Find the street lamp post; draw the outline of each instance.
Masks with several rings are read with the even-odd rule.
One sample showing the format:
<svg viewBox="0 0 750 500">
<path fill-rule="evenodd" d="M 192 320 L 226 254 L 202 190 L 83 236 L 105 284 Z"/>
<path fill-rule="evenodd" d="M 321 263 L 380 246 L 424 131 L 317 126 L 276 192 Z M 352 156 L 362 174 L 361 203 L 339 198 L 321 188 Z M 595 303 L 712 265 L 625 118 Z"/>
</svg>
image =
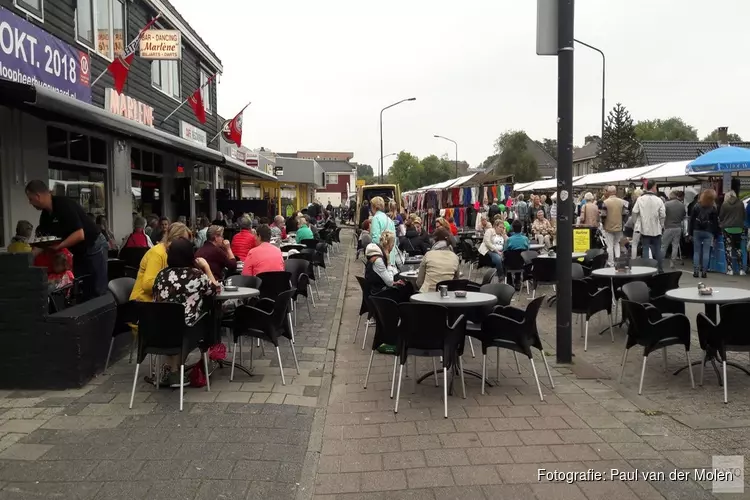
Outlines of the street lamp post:
<svg viewBox="0 0 750 500">
<path fill-rule="evenodd" d="M 574 41 L 579 44 L 591 49 L 597 52 L 601 55 L 602 59 L 602 86 L 601 109 L 601 135 L 600 139 L 603 140 L 604 136 L 605 124 L 606 111 L 605 102 L 605 84 L 606 80 L 605 79 L 606 75 L 605 71 L 606 67 L 606 60 L 605 55 L 602 50 L 598 49 L 598 48 L 586 43 L 576 39 Z"/>
<path fill-rule="evenodd" d="M 388 106 L 380 110 L 380 162 L 379 183 L 382 183 L 383 179 L 383 160 L 384 156 L 383 151 L 383 112 L 388 109 L 395 106 L 407 101 L 416 101 L 416 97 L 411 98 L 403 99 Z"/>
<path fill-rule="evenodd" d="M 435 138 L 440 138 L 448 141 L 454 143 L 455 147 L 455 160 L 456 178 L 458 178 L 458 146 L 456 141 L 440 135 L 434 135 Z"/>
<path fill-rule="evenodd" d="M 395 153 L 395 152 L 384 156 L 379 159 L 379 171 L 382 170 L 383 160 L 388 157 L 397 155 L 399 153 Z M 382 180 L 378 182 L 381 182 L 382 184 Z"/>
</svg>

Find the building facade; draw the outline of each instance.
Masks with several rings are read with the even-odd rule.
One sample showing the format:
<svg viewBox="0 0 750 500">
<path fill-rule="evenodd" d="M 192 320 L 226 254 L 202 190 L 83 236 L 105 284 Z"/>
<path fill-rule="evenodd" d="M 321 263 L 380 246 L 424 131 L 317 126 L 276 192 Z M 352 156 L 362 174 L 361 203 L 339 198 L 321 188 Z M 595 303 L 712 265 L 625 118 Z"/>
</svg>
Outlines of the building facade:
<svg viewBox="0 0 750 500">
<path fill-rule="evenodd" d="M 330 161 L 320 160 L 318 161 L 324 173 L 324 183 L 323 187 L 316 190 L 316 198 L 323 206 L 327 206 L 329 202 L 335 207 L 340 206 L 342 202 L 348 203 L 349 197 L 356 195 L 356 183 L 357 177 L 356 166 L 346 161 Z"/>
<path fill-rule="evenodd" d="M 221 153 L 218 137 L 223 124 L 216 111 L 218 96 L 214 79 L 201 90 L 207 119 L 202 125 L 187 103 L 172 114 L 193 92 L 223 70 L 221 61 L 167 0 L 0 0 L 0 165 L 0 248 L 6 244 L 18 220 L 27 220 L 36 225 L 40 214 L 27 203 L 23 186 L 32 179 L 46 180 L 55 194 L 76 199 L 92 216 L 104 216 L 119 239 L 131 232 L 133 215 L 165 215 L 174 220 L 181 215 L 192 221 L 202 213 L 212 218 L 216 209 L 217 169 L 224 168 L 240 174 L 274 181 L 274 177 Z M 180 31 L 179 60 L 133 59 L 123 93 L 118 94 L 106 67 L 157 13 L 161 14 L 152 29 Z"/>
</svg>

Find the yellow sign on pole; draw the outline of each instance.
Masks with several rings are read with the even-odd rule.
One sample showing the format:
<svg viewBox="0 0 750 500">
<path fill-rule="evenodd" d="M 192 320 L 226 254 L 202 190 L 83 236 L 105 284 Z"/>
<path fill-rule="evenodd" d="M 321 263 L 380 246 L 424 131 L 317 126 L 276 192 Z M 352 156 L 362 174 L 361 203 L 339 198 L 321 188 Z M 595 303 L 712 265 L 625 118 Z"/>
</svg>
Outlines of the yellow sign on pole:
<svg viewBox="0 0 750 500">
<path fill-rule="evenodd" d="M 587 228 L 583 229 L 573 229 L 573 252 L 585 252 L 590 249 L 590 229 Z"/>
<path fill-rule="evenodd" d="M 364 186 L 366 185 L 366 181 L 362 179 L 358 179 L 356 182 L 356 186 L 359 187 Z"/>
</svg>

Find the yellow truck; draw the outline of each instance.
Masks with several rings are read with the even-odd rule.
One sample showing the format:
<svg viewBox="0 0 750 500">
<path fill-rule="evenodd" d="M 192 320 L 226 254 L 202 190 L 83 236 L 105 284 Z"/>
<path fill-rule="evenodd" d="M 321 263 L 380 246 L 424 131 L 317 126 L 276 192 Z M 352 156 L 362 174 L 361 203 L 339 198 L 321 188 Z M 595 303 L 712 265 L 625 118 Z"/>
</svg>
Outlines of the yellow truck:
<svg viewBox="0 0 750 500">
<path fill-rule="evenodd" d="M 372 198 L 379 196 L 383 198 L 386 204 L 386 211 L 391 200 L 395 200 L 400 211 L 402 204 L 400 189 L 399 184 L 377 184 L 372 185 L 358 186 L 357 190 L 356 211 L 356 220 L 359 227 L 363 221 L 369 217 L 370 213 L 369 205 Z M 367 204 L 363 209 L 363 204 L 366 200 Z"/>
</svg>

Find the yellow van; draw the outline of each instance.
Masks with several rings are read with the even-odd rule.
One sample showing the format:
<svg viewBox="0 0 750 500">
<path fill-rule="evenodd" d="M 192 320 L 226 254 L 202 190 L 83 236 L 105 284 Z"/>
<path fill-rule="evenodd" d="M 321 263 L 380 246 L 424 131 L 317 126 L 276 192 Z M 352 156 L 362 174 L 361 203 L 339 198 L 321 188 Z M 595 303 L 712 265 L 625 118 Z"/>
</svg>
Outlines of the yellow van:
<svg viewBox="0 0 750 500">
<path fill-rule="evenodd" d="M 386 210 L 388 209 L 388 205 L 391 200 L 396 201 L 399 212 L 402 206 L 400 188 L 398 184 L 377 184 L 373 185 L 358 186 L 357 190 L 357 214 L 356 219 L 359 228 L 362 222 L 368 218 L 370 214 L 369 207 L 369 203 L 372 198 L 379 196 L 383 198 L 386 204 Z M 367 200 L 367 205 L 366 210 L 362 211 L 362 205 Z"/>
</svg>

